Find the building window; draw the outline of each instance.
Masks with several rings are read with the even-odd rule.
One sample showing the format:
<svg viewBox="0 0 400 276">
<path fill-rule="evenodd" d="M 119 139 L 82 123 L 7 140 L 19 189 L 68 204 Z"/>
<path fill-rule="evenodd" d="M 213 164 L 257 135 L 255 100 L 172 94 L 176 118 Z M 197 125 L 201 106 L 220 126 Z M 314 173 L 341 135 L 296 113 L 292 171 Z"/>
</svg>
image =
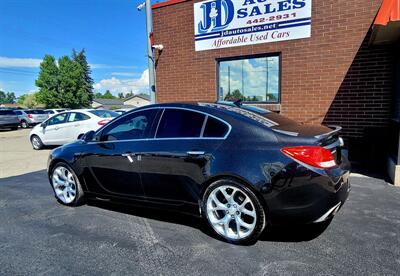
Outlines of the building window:
<svg viewBox="0 0 400 276">
<path fill-rule="evenodd" d="M 224 60 L 219 60 L 218 65 L 218 100 L 234 100 L 241 99 L 246 102 L 278 103 L 280 99 L 280 57 L 276 55 L 274 56 L 254 57 Z"/>
</svg>

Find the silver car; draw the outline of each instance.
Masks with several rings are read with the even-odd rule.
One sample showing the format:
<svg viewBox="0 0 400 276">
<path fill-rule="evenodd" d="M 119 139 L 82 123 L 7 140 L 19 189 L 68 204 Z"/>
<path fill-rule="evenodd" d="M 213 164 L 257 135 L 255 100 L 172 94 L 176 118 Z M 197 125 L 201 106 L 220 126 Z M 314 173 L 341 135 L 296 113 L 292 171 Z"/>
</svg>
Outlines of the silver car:
<svg viewBox="0 0 400 276">
<path fill-rule="evenodd" d="M 0 110 L 0 129 L 7 128 L 15 130 L 18 129 L 19 123 L 18 117 L 14 112 L 13 110 L 9 110 L 3 109 L 5 110 Z"/>
<path fill-rule="evenodd" d="M 21 112 L 25 113 L 21 119 L 21 126 L 24 127 L 26 123 L 27 124 L 26 128 L 27 127 L 38 124 L 46 120 L 49 116 L 44 110 L 37 109 L 34 109 L 30 110 L 24 110 Z M 27 116 L 24 115 L 26 114 Z"/>
</svg>

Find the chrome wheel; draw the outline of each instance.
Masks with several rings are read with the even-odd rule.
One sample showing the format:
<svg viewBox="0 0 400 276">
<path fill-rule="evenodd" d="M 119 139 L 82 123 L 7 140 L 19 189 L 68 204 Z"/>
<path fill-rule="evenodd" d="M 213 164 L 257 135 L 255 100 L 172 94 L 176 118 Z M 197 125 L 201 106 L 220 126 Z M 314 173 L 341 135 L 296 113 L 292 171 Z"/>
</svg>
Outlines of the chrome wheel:
<svg viewBox="0 0 400 276">
<path fill-rule="evenodd" d="M 52 177 L 52 184 L 57 198 L 63 202 L 64 203 L 68 204 L 72 202 L 75 198 L 76 196 L 76 183 L 73 174 L 67 168 L 63 166 L 60 166 L 55 169 L 54 169 Z"/>
<path fill-rule="evenodd" d="M 38 137 L 37 138 L 36 136 L 32 138 L 32 144 L 35 150 L 36 149 L 40 149 L 41 145 L 41 142 Z"/>
<path fill-rule="evenodd" d="M 224 185 L 216 188 L 210 193 L 206 203 L 206 209 L 207 217 L 211 225 L 217 233 L 228 239 L 235 240 L 243 239 L 251 235 L 256 227 L 257 215 L 254 204 L 248 195 L 242 189 L 228 185 Z"/>
<path fill-rule="evenodd" d="M 28 126 L 27 122 L 23 121 L 22 120 L 21 127 L 25 129 L 26 128 L 28 128 Z"/>
</svg>

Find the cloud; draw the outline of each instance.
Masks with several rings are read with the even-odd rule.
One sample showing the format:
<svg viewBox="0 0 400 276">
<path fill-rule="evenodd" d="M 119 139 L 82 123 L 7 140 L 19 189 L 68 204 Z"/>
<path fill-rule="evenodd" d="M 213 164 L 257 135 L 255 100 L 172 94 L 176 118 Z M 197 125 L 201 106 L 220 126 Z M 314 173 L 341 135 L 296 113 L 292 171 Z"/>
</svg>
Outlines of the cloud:
<svg viewBox="0 0 400 276">
<path fill-rule="evenodd" d="M 111 75 L 114 76 L 130 77 L 136 77 L 141 75 L 140 73 L 132 72 L 112 72 Z"/>
<path fill-rule="evenodd" d="M 109 90 L 114 93 L 119 93 L 121 92 L 125 94 L 131 91 L 135 93 L 146 92 L 148 91 L 149 79 L 148 73 L 148 69 L 144 70 L 139 78 L 125 79 L 121 79 L 114 77 L 107 79 L 100 80 L 99 82 L 95 83 L 94 88 L 99 91 Z"/>
<path fill-rule="evenodd" d="M 30 58 L 12 58 L 0 56 L 0 68 L 14 67 L 33 68 L 39 67 L 40 63 L 41 63 L 42 59 Z"/>
<path fill-rule="evenodd" d="M 32 58 L 15 58 L 0 56 L 0 68 L 16 67 L 25 68 L 39 68 L 41 61 L 42 63 L 42 59 Z M 133 66 L 117 65 L 99 64 L 89 64 L 92 69 L 134 69 L 137 67 Z"/>
</svg>

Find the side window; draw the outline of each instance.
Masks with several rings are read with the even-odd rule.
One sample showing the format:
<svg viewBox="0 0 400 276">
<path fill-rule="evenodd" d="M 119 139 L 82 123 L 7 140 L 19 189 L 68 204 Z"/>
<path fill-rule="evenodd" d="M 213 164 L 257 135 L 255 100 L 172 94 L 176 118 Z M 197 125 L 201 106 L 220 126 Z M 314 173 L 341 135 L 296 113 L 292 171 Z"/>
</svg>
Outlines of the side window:
<svg viewBox="0 0 400 276">
<path fill-rule="evenodd" d="M 177 109 L 165 109 L 158 127 L 156 138 L 183 138 L 200 137 L 201 131 L 205 117 L 205 115 L 197 112 L 185 110 Z"/>
<path fill-rule="evenodd" d="M 76 112 L 71 112 L 69 116 L 67 121 L 69 122 L 73 122 L 87 120 L 91 118 L 85 114 Z"/>
<path fill-rule="evenodd" d="M 67 113 L 62 113 L 64 114 L 60 114 L 53 117 L 47 121 L 47 125 L 54 125 L 64 123 L 66 119 L 67 115 Z"/>
<path fill-rule="evenodd" d="M 147 110 L 136 112 L 126 116 L 106 127 L 102 132 L 101 141 L 127 140 L 134 139 L 139 139 L 150 138 L 152 123 L 157 113 L 158 109 L 150 109 Z"/>
<path fill-rule="evenodd" d="M 15 114 L 20 115 L 22 115 L 22 112 L 20 111 L 15 111 L 14 110 Z"/>
<path fill-rule="evenodd" d="M 221 122 L 221 121 L 209 116 L 207 120 L 205 128 L 203 133 L 203 137 L 213 137 L 220 138 L 224 137 L 227 133 L 229 129 L 229 128 L 225 123 Z"/>
</svg>

